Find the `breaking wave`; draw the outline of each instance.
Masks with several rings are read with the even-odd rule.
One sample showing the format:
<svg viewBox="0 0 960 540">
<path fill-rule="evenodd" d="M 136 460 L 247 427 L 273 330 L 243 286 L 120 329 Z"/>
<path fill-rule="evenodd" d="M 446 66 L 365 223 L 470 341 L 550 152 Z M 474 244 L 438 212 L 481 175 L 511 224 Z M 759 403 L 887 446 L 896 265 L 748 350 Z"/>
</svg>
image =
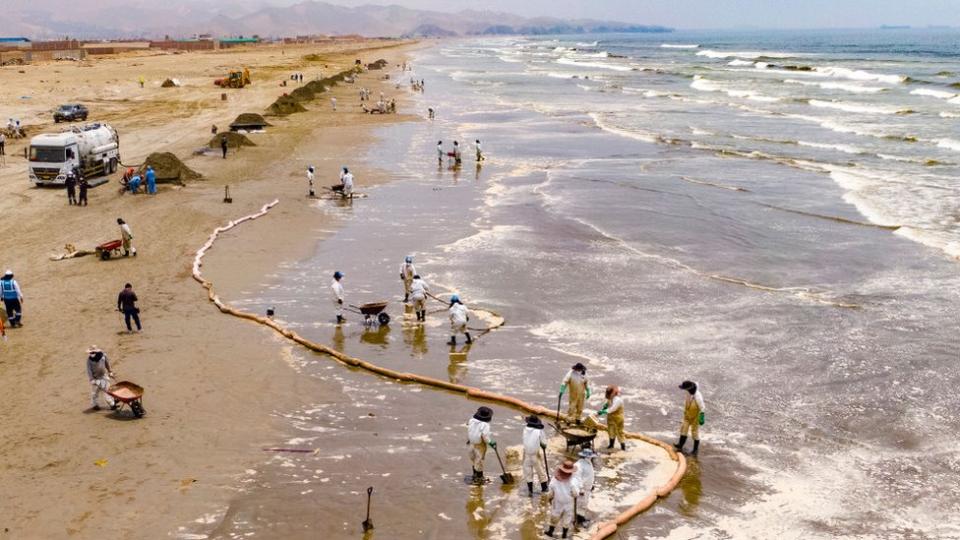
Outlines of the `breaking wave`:
<svg viewBox="0 0 960 540">
<path fill-rule="evenodd" d="M 725 88 L 715 81 L 704 78 L 698 75 L 694 77 L 694 81 L 689 85 L 693 89 L 704 92 L 720 92 L 732 97 L 747 99 L 755 101 L 768 103 L 781 101 L 780 98 L 769 96 L 751 91 Z"/>
<path fill-rule="evenodd" d="M 839 101 L 828 101 L 812 99 L 807 102 L 813 107 L 826 108 L 861 114 L 880 114 L 884 115 L 901 114 L 905 114 L 910 110 L 895 107 L 874 105 Z"/>
<path fill-rule="evenodd" d="M 707 49 L 695 53 L 699 56 L 715 59 L 738 58 L 754 59 L 765 58 L 792 58 L 798 56 L 796 53 L 777 52 L 765 51 L 718 51 Z"/>
<path fill-rule="evenodd" d="M 840 90 L 855 93 L 863 93 L 870 94 L 882 92 L 887 89 L 883 87 L 874 87 L 834 82 L 803 81 L 794 79 L 786 79 L 783 83 L 815 87 L 827 90 Z"/>
</svg>

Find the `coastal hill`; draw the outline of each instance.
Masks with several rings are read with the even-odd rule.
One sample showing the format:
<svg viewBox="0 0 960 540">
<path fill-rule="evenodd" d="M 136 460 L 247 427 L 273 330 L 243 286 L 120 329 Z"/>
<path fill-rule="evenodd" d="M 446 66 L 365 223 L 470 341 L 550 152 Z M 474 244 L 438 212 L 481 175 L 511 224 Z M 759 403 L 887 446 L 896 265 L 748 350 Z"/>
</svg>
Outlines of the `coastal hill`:
<svg viewBox="0 0 960 540">
<path fill-rule="evenodd" d="M 184 37 L 194 34 L 285 36 L 318 34 L 341 35 L 428 37 L 499 34 L 564 34 L 620 32 L 670 32 L 669 28 L 610 21 L 568 20 L 553 18 L 527 18 L 504 13 L 481 11 L 465 11 L 449 13 L 411 9 L 395 5 L 346 7 L 324 2 L 310 1 L 281 6 L 268 5 L 262 0 L 240 0 L 227 3 L 171 0 L 162 3 L 149 0 L 72 0 L 69 11 L 62 8 L 62 0 L 10 0 L 0 21 L 0 35 L 23 35 L 36 39 L 46 39 L 70 35 L 80 39 L 159 37 L 165 35 Z"/>
</svg>

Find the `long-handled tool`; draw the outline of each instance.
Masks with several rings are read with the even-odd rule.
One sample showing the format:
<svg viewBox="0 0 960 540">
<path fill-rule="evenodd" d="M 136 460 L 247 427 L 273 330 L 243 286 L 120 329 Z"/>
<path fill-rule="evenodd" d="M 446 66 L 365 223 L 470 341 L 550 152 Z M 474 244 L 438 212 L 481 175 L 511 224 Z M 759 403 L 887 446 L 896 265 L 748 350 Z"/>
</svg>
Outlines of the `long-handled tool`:
<svg viewBox="0 0 960 540">
<path fill-rule="evenodd" d="M 573 526 L 573 532 L 576 533 L 578 528 L 578 518 L 577 503 L 579 497 L 575 496 L 573 501 L 574 505 Z"/>
<path fill-rule="evenodd" d="M 500 477 L 504 484 L 513 484 L 515 480 L 511 473 L 506 472 L 505 468 L 499 453 L 498 448 L 494 445 L 494 449 L 503 474 Z"/>
<path fill-rule="evenodd" d="M 362 529 L 364 533 L 374 529 L 374 525 L 370 517 L 370 508 L 372 492 L 373 492 L 373 486 L 367 488 L 367 493 L 368 497 L 367 504 L 366 519 L 362 523 Z"/>
<path fill-rule="evenodd" d="M 546 448 L 542 448 L 542 451 L 545 469 L 545 474 L 546 474 L 548 478 L 550 474 L 550 469 L 548 464 Z"/>
<path fill-rule="evenodd" d="M 560 422 L 560 412 L 562 397 L 562 393 L 558 395 L 558 402 L 556 416 L 558 425 Z"/>
</svg>

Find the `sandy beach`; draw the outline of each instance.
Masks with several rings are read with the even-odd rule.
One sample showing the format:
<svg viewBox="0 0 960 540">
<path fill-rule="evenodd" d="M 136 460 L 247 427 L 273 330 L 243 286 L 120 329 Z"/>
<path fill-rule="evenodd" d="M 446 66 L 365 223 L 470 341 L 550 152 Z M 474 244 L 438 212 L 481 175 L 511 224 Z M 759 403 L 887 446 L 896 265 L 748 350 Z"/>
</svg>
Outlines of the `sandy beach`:
<svg viewBox="0 0 960 540">
<path fill-rule="evenodd" d="M 272 118 L 268 133 L 249 135 L 256 145 L 227 156 L 190 156 L 193 150 L 206 144 L 212 123 L 224 128 L 239 112 L 260 112 L 285 90 L 278 85 L 293 72 L 304 72 L 304 82 L 351 67 L 355 59 L 403 61 L 402 43 L 370 41 L 317 46 L 266 47 L 205 53 L 105 57 L 80 63 L 66 62 L 0 68 L 0 116 L 20 118 L 31 134 L 56 130 L 47 112 L 60 103 L 81 102 L 91 107 L 90 121 L 107 121 L 120 131 L 123 164 L 138 164 L 151 151 L 172 151 L 206 179 L 183 186 L 162 185 L 158 196 L 119 196 L 116 181 L 91 189 L 88 208 L 68 207 L 63 190 L 34 188 L 27 180 L 22 140 L 8 141 L 6 166 L 0 169 L 1 265 L 14 270 L 25 295 L 23 328 L 8 330 L 9 340 L 0 346 L 0 383 L 8 404 L 0 432 L 0 481 L 7 494 L 0 503 L 0 525 L 11 538 L 164 537 L 197 516 L 197 509 L 231 497 L 238 474 L 262 457 L 261 447 L 275 435 L 275 411 L 291 407 L 299 394 L 320 394 L 329 389 L 316 379 L 302 379 L 284 363 L 284 346 L 260 330 L 238 331 L 242 323 L 218 314 L 189 273 L 193 253 L 216 226 L 254 211 L 270 199 L 279 198 L 278 219 L 257 224 L 257 232 L 232 246 L 228 257 L 211 256 L 205 271 L 225 290 L 244 287 L 266 273 L 279 253 L 294 257 L 307 252 L 329 224 L 302 203 L 306 194 L 306 163 L 318 167 L 318 187 L 333 182 L 343 157 L 353 155 L 369 141 L 369 127 L 403 119 L 401 115 L 362 115 L 354 97 L 360 85 L 394 96 L 399 93 L 376 72 L 360 75 L 355 85 L 342 85 L 307 106 L 310 111 L 285 118 Z M 119 379 L 132 380 L 145 387 L 146 420 L 132 421 L 88 409 L 90 391 L 84 375 L 85 349 L 94 343 L 105 351 Z M 92 256 L 51 262 L 67 243 L 85 250 L 118 236 L 116 217 L 122 217 L 132 226 L 138 257 L 102 262 Z M 115 308 L 116 294 L 130 281 L 140 299 L 144 333 L 128 335 Z M 225 102 L 211 80 L 236 66 L 249 66 L 255 84 L 242 90 L 228 90 Z M 358 190 L 379 180 L 378 171 L 357 162 Z M 182 88 L 159 88 L 167 76 L 181 80 Z M 226 184 L 230 185 L 234 204 L 221 203 Z M 330 111 L 329 97 L 339 97 L 339 112 Z M 306 54 L 319 54 L 320 60 L 304 61 Z M 302 149 L 303 140 L 311 143 L 309 156 Z M 136 82 L 141 75 L 147 82 L 142 90 Z"/>
</svg>

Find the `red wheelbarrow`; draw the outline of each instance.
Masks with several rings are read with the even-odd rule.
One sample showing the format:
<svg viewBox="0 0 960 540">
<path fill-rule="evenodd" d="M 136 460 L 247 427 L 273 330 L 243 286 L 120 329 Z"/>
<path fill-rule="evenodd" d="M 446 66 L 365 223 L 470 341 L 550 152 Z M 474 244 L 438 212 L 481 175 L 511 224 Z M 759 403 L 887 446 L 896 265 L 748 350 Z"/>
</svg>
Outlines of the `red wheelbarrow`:
<svg viewBox="0 0 960 540">
<path fill-rule="evenodd" d="M 114 398 L 121 408 L 125 405 L 129 406 L 135 418 L 141 418 L 146 412 L 142 405 L 142 398 L 144 391 L 142 387 L 134 383 L 127 381 L 120 381 L 109 387 L 106 391 L 107 394 Z"/>
<path fill-rule="evenodd" d="M 113 257 L 118 257 L 123 256 L 122 244 L 123 244 L 122 240 L 117 239 L 101 244 L 96 247 L 96 255 L 102 260 L 107 260 Z M 131 255 L 136 256 L 136 250 L 131 247 Z"/>
</svg>

